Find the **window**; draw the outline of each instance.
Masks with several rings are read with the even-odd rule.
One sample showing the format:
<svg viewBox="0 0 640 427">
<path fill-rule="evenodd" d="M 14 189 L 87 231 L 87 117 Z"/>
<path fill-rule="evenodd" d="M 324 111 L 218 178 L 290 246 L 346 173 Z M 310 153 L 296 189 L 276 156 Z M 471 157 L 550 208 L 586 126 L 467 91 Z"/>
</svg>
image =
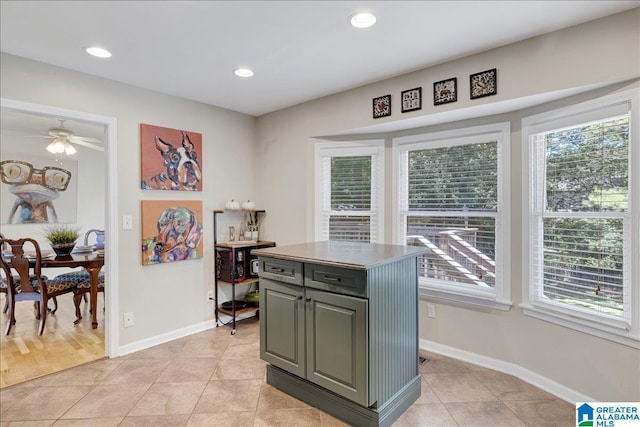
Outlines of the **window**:
<svg viewBox="0 0 640 427">
<path fill-rule="evenodd" d="M 370 141 L 358 143 L 319 143 L 316 148 L 316 240 L 336 240 L 359 241 L 373 243 L 382 242 L 382 221 L 381 216 L 383 179 L 382 174 L 383 166 L 383 143 Z"/>
<path fill-rule="evenodd" d="M 501 309 L 509 309 L 509 285 L 505 283 L 504 254 L 506 243 L 504 233 L 508 217 L 505 213 L 503 203 L 508 175 L 503 158 L 508 158 L 509 124 L 498 124 L 438 133 L 398 138 L 394 140 L 394 152 L 397 157 L 398 178 L 397 243 L 426 247 L 428 251 L 421 259 L 419 265 L 420 284 L 425 294 L 440 298 L 460 300 Z"/>
<path fill-rule="evenodd" d="M 630 99 L 616 100 L 586 103 L 563 112 L 552 112 L 523 120 L 524 137 L 528 145 L 529 166 L 528 196 L 529 252 L 525 307 L 530 314 L 555 316 L 557 321 L 572 323 L 624 336 L 637 336 L 637 319 L 634 326 L 633 312 L 638 309 L 631 296 L 638 291 L 637 267 L 631 267 L 638 256 L 637 226 L 638 222 L 638 204 L 632 205 L 632 194 L 637 194 L 637 184 L 631 180 L 640 173 L 637 147 L 631 147 L 632 112 Z M 634 274 L 636 289 L 632 289 Z"/>
</svg>

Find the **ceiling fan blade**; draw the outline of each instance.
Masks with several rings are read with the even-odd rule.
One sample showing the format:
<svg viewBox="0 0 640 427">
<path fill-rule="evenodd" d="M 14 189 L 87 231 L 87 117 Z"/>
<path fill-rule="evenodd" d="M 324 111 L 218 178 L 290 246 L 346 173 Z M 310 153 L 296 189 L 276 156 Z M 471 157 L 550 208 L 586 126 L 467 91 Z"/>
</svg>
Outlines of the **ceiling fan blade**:
<svg viewBox="0 0 640 427">
<path fill-rule="evenodd" d="M 103 143 L 103 141 L 97 138 L 92 137 L 88 137 L 72 135 L 68 137 L 68 138 L 70 142 L 74 143 L 79 141 L 83 142 L 101 144 Z"/>
<path fill-rule="evenodd" d="M 104 147 L 88 142 L 84 141 L 83 139 L 75 138 L 70 141 L 71 143 L 86 147 L 92 149 L 99 151 L 104 151 Z"/>
</svg>

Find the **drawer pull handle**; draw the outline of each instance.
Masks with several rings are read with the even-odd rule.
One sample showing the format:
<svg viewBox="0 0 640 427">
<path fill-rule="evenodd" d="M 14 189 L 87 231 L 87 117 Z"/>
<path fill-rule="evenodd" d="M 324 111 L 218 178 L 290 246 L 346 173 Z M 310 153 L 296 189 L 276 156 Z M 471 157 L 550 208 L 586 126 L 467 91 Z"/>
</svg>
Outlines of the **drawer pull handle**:
<svg viewBox="0 0 640 427">
<path fill-rule="evenodd" d="M 334 282 L 340 282 L 341 280 L 342 279 L 338 277 L 338 278 L 328 276 L 324 276 L 324 280 Z"/>
<path fill-rule="evenodd" d="M 280 268 L 270 267 L 269 271 L 272 272 L 284 273 L 286 271 L 282 268 Z"/>
</svg>

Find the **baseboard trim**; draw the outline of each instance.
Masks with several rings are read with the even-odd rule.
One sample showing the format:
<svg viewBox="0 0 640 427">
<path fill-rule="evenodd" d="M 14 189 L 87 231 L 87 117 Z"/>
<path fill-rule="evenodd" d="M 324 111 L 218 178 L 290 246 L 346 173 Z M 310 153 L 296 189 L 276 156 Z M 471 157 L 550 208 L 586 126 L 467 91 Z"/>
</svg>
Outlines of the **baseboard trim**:
<svg viewBox="0 0 640 427">
<path fill-rule="evenodd" d="M 514 376 L 543 390 L 554 395 L 559 398 L 573 404 L 577 402 L 592 402 L 598 400 L 565 386 L 550 379 L 527 369 L 519 365 L 507 362 L 497 359 L 448 346 L 428 340 L 420 339 L 420 349 L 449 357 Z"/>
<path fill-rule="evenodd" d="M 122 346 L 116 347 L 116 354 L 111 357 L 123 356 L 132 353 L 181 338 L 217 327 L 214 320 L 203 322 L 178 329 L 159 335 L 154 336 L 150 338 L 138 341 Z"/>
</svg>

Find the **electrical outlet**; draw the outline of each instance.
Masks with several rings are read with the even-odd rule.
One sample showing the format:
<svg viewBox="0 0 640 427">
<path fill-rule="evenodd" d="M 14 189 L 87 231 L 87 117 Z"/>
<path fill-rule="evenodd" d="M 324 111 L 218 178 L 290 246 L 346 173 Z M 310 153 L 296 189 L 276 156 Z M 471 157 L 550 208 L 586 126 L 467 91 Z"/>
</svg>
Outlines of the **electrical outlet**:
<svg viewBox="0 0 640 427">
<path fill-rule="evenodd" d="M 212 292 L 211 290 L 207 292 L 207 301 L 209 302 L 213 302 L 213 290 Z"/>
<path fill-rule="evenodd" d="M 436 309 L 435 304 L 431 303 L 427 303 L 427 317 L 431 318 L 435 318 L 436 316 Z"/>
<path fill-rule="evenodd" d="M 132 327 L 134 324 L 134 316 L 132 312 L 128 312 L 123 314 L 124 326 L 125 328 Z"/>
</svg>

